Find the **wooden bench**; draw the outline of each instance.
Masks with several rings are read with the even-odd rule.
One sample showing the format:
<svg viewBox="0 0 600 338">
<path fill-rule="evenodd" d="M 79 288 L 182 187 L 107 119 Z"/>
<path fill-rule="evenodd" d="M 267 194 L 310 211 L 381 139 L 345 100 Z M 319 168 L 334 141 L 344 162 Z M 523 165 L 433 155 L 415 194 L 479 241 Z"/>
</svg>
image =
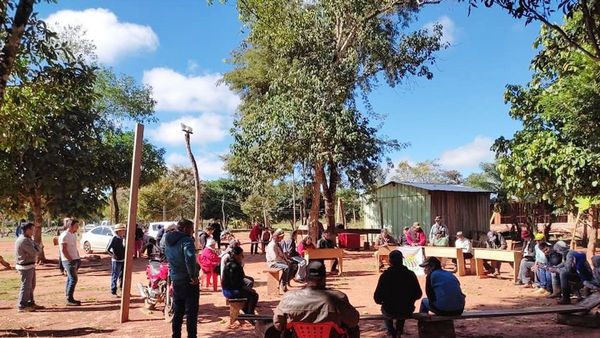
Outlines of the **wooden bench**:
<svg viewBox="0 0 600 338">
<path fill-rule="evenodd" d="M 389 265 L 389 255 L 391 251 L 395 250 L 400 247 L 398 246 L 380 246 L 375 253 L 374 256 L 376 260 L 376 272 L 381 272 L 380 266 Z"/>
<path fill-rule="evenodd" d="M 270 268 L 262 271 L 267 274 L 267 293 L 268 295 L 277 296 L 279 295 L 279 287 L 282 269 Z"/>
<path fill-rule="evenodd" d="M 230 299 L 226 299 L 226 305 L 229 305 L 229 315 L 230 325 L 234 325 L 233 324 L 238 318 L 240 312 L 244 307 L 246 305 L 247 299 L 245 298 L 238 298 L 234 299 L 232 298 Z"/>
<path fill-rule="evenodd" d="M 456 259 L 457 263 L 457 272 L 459 276 L 465 276 L 466 274 L 465 260 L 463 251 L 459 248 L 451 247 L 427 246 L 423 246 L 425 257 L 450 258 Z"/>
<path fill-rule="evenodd" d="M 516 309 L 489 310 L 475 311 L 467 311 L 457 316 L 442 316 L 420 313 L 414 313 L 409 319 L 414 319 L 418 321 L 418 330 L 420 338 L 452 338 L 456 337 L 453 320 L 485 318 L 512 316 L 539 315 L 556 313 L 558 318 L 564 318 L 564 316 L 577 317 L 576 314 L 587 313 L 596 307 L 600 305 L 600 293 L 595 293 L 590 296 L 580 303 L 573 305 L 562 305 Z M 267 337 L 268 326 L 273 320 L 273 316 L 255 315 L 247 315 L 243 314 L 238 317 L 241 320 L 252 320 L 256 321 L 256 332 L 258 337 Z M 384 320 L 383 315 L 362 315 L 359 320 Z M 600 321 L 600 317 L 590 317 L 596 321 Z"/>
<path fill-rule="evenodd" d="M 311 260 L 329 260 L 338 259 L 338 275 L 341 275 L 343 272 L 343 260 L 344 250 L 340 248 L 327 248 L 323 249 L 306 249 L 304 253 L 304 257 L 308 263 Z"/>
<path fill-rule="evenodd" d="M 473 258 L 475 260 L 476 272 L 477 276 L 481 278 L 485 277 L 484 261 L 487 260 L 509 262 L 513 264 L 514 276 L 514 281 L 517 282 L 519 275 L 520 264 L 522 257 L 522 251 L 516 251 L 493 249 L 487 249 L 475 248 Z"/>
</svg>

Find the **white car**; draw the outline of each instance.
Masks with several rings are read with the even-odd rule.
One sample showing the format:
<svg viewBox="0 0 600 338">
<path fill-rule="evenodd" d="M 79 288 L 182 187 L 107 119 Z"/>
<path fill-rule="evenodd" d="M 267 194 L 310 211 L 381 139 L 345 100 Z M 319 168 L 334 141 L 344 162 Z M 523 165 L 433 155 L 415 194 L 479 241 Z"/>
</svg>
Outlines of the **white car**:
<svg viewBox="0 0 600 338">
<path fill-rule="evenodd" d="M 147 234 L 148 236 L 153 238 L 156 239 L 159 230 L 160 230 L 162 224 L 163 229 L 164 228 L 165 228 L 172 224 L 177 224 L 177 221 L 166 221 L 162 222 L 151 222 L 148 227 Z"/>
<path fill-rule="evenodd" d="M 115 234 L 115 232 L 112 227 L 106 226 L 98 226 L 82 234 L 80 242 L 81 248 L 88 254 L 95 252 L 106 252 L 106 248 L 109 243 L 111 239 Z"/>
</svg>

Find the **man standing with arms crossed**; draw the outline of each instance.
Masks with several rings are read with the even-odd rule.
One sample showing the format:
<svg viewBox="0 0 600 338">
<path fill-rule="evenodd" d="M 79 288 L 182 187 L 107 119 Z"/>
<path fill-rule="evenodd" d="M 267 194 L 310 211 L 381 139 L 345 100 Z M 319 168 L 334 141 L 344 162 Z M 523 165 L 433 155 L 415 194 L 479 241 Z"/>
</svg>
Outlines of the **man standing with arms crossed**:
<svg viewBox="0 0 600 338">
<path fill-rule="evenodd" d="M 77 242 L 76 233 L 79 227 L 79 221 L 70 217 L 65 223 L 65 229 L 59 237 L 59 242 L 60 258 L 61 260 L 67 275 L 66 290 L 66 305 L 71 306 L 80 306 L 81 302 L 74 299 L 73 295 L 78 279 L 78 272 L 81 262 L 77 247 Z"/>
<path fill-rule="evenodd" d="M 186 325 L 188 338 L 197 338 L 197 323 L 199 299 L 199 268 L 196 262 L 196 248 L 192 237 L 194 226 L 192 221 L 185 219 L 181 219 L 177 224 L 176 231 L 167 232 L 164 239 L 166 244 L 165 253 L 166 258 L 169 264 L 169 275 L 172 282 L 173 290 L 173 300 L 174 316 L 172 322 L 172 338 L 180 338 L 184 313 L 186 316 Z"/>
</svg>

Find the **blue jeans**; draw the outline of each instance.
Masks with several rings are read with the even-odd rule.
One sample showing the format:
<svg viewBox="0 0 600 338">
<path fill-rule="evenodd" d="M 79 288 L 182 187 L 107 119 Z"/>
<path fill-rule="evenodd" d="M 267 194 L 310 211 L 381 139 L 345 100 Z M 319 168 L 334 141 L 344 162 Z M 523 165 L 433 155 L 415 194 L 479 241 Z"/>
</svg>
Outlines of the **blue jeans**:
<svg viewBox="0 0 600 338">
<path fill-rule="evenodd" d="M 36 275 L 35 268 L 27 270 L 19 270 L 21 278 L 21 286 L 19 291 L 18 302 L 18 307 L 22 308 L 33 305 L 34 303 L 33 293 L 36 285 Z"/>
<path fill-rule="evenodd" d="M 124 262 L 120 262 L 112 261 L 111 283 L 111 292 L 112 294 L 116 294 L 117 290 L 117 280 L 119 284 L 119 288 L 122 288 L 123 278 L 123 276 Z"/>
<path fill-rule="evenodd" d="M 189 280 L 184 280 L 182 281 L 172 281 L 173 291 L 173 308 L 172 333 L 172 338 L 181 338 L 181 332 L 184 314 L 186 315 L 186 325 L 188 338 L 197 338 L 197 321 L 199 305 L 199 284 L 194 285 L 190 284 Z"/>
<path fill-rule="evenodd" d="M 445 316 L 449 316 L 460 315 L 465 310 L 455 310 L 451 311 L 441 310 L 437 309 L 433 304 L 431 304 L 428 298 L 422 298 L 419 312 L 422 313 L 427 313 L 431 311 L 432 312 L 437 315 Z"/>
<path fill-rule="evenodd" d="M 538 267 L 536 273 L 540 287 L 545 289 L 550 292 L 553 292 L 552 285 L 552 277 L 550 271 L 543 267 Z"/>
<path fill-rule="evenodd" d="M 297 271 L 298 267 L 298 265 L 294 262 L 288 265 L 289 264 L 282 263 L 276 262 L 278 263 L 271 263 L 270 268 L 278 269 L 282 270 L 282 276 L 281 274 L 280 284 L 281 286 L 288 285 L 289 283 L 294 277 Z"/>
<path fill-rule="evenodd" d="M 233 299 L 246 298 L 247 300 L 243 312 L 246 314 L 253 314 L 257 304 L 259 297 L 258 293 L 252 289 L 241 288 L 243 289 L 223 289 L 223 295 L 228 299 Z"/>
<path fill-rule="evenodd" d="M 63 263 L 64 268 L 67 274 L 66 291 L 66 296 L 68 301 L 74 300 L 73 296 L 74 292 L 78 279 L 78 270 L 81 264 L 81 259 L 74 259 L 76 260 L 68 261 L 64 260 Z"/>
</svg>

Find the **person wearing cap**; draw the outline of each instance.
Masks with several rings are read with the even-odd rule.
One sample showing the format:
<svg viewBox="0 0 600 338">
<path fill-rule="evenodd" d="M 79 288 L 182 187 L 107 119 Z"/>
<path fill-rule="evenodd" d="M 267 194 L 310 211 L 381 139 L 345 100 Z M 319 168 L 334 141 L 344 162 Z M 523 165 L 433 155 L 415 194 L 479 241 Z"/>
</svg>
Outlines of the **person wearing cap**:
<svg viewBox="0 0 600 338">
<path fill-rule="evenodd" d="M 557 303 L 562 305 L 571 303 L 570 298 L 572 290 L 571 283 L 578 284 L 583 282 L 592 280 L 593 276 L 593 273 L 589 264 L 586 259 L 586 254 L 584 253 L 571 250 L 564 241 L 558 241 L 554 246 L 554 250 L 562 254 L 564 258 L 563 262 L 556 266 L 549 268 L 551 272 L 556 273 L 560 283 L 560 290 L 561 298 Z"/>
<path fill-rule="evenodd" d="M 465 296 L 461 290 L 460 283 L 453 273 L 446 271 L 442 269 L 440 260 L 435 257 L 428 257 L 420 266 L 425 268 L 426 278 L 426 287 L 425 287 L 427 298 L 422 299 L 419 312 L 423 313 L 434 312 L 436 315 L 447 316 L 461 315 L 464 310 L 465 302 Z"/>
<path fill-rule="evenodd" d="M 462 250 L 464 259 L 472 259 L 473 257 L 473 249 L 471 241 L 469 239 L 465 237 L 462 231 L 458 231 L 456 234 L 455 247 L 460 249 Z M 452 259 L 452 261 L 456 266 L 457 262 L 457 259 Z"/>
<path fill-rule="evenodd" d="M 414 304 L 422 295 L 422 291 L 415 273 L 403 265 L 403 255 L 401 251 L 395 250 L 390 253 L 389 257 L 390 267 L 381 274 L 374 294 L 374 300 L 376 304 L 380 304 L 382 313 L 384 317 L 384 321 L 388 336 L 394 338 L 401 336 L 403 332 L 404 328 L 405 319 L 411 316 L 415 308 Z M 396 325 L 393 324 L 395 319 Z"/>
<path fill-rule="evenodd" d="M 288 322 L 296 322 L 319 323 L 332 322 L 345 329 L 350 337 L 359 337 L 360 335 L 358 326 L 359 322 L 359 314 L 355 307 L 351 305 L 347 297 L 343 292 L 326 288 L 326 271 L 324 263 L 318 260 L 309 262 L 307 269 L 307 287 L 303 289 L 292 291 L 285 294 L 274 311 L 273 322 L 276 329 L 280 331 L 284 331 Z"/>
<path fill-rule="evenodd" d="M 436 246 L 449 246 L 449 236 L 448 227 L 442 223 L 443 219 L 439 215 L 435 217 L 435 222 L 431 226 L 429 237 L 429 241 L 431 245 Z"/>
<path fill-rule="evenodd" d="M 112 295 L 117 296 L 117 281 L 118 283 L 118 288 L 122 290 L 123 274 L 125 255 L 125 243 L 124 239 L 126 228 L 124 224 L 119 223 L 114 226 L 115 235 L 111 239 L 107 246 L 106 250 L 111 256 L 111 281 L 110 290 Z"/>
<path fill-rule="evenodd" d="M 297 271 L 297 264 L 286 256 L 283 251 L 280 244 L 284 236 L 284 231 L 281 229 L 277 229 L 273 234 L 272 239 L 267 246 L 266 251 L 266 260 L 269 267 L 270 268 L 282 270 L 282 273 L 280 281 L 280 290 L 287 293 L 287 288 L 290 282 L 294 277 Z"/>
<path fill-rule="evenodd" d="M 532 288 L 532 282 L 530 277 L 530 273 L 532 269 L 535 264 L 535 247 L 536 243 L 533 239 L 530 232 L 524 228 L 521 233 L 521 237 L 523 241 L 522 255 L 522 259 L 520 263 L 520 267 L 518 279 L 515 283 L 517 285 L 521 285 L 526 288 Z"/>
<path fill-rule="evenodd" d="M 487 233 L 486 248 L 493 249 L 506 250 L 507 246 L 506 240 L 504 238 L 501 234 L 497 232 L 492 230 Z M 496 276 L 500 274 L 501 261 L 484 261 L 484 267 L 488 274 L 492 274 Z"/>
<path fill-rule="evenodd" d="M 171 279 L 173 290 L 173 305 L 172 338 L 180 338 L 184 314 L 186 317 L 186 326 L 188 338 L 197 338 L 197 325 L 199 298 L 199 269 L 196 260 L 196 250 L 194 241 L 192 235 L 194 232 L 194 223 L 188 219 L 183 219 L 177 222 L 177 229 L 166 233 L 163 239 L 166 244 L 165 253 L 169 266 L 169 278 Z"/>
<path fill-rule="evenodd" d="M 407 236 L 407 241 L 408 245 L 413 246 L 425 246 L 426 244 L 427 239 L 425 234 L 421 227 L 419 222 L 414 222 L 409 232 L 409 236 Z"/>
<path fill-rule="evenodd" d="M 323 232 L 322 237 L 322 238 L 318 240 L 317 244 L 317 248 L 322 249 L 332 248 L 336 248 L 336 246 L 335 241 L 331 238 L 335 238 L 333 232 L 328 230 L 328 231 Z M 337 272 L 338 260 L 334 258 L 332 265 L 331 270 L 332 274 Z"/>
</svg>

